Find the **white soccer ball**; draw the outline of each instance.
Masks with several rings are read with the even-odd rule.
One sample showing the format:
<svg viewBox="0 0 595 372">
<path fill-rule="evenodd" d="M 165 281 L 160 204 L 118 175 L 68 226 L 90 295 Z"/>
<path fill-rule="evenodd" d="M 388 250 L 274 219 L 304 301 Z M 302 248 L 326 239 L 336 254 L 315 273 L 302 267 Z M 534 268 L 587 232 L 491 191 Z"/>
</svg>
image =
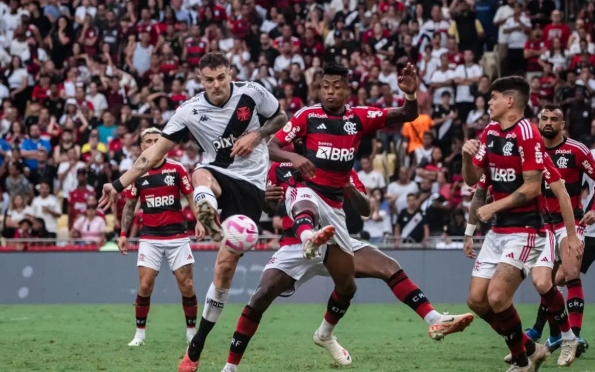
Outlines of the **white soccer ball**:
<svg viewBox="0 0 595 372">
<path fill-rule="evenodd" d="M 241 254 L 254 248 L 258 241 L 258 228 L 255 222 L 248 217 L 243 215 L 232 215 L 222 222 L 223 234 L 223 238 L 222 243 L 226 249 L 235 254 Z"/>
</svg>

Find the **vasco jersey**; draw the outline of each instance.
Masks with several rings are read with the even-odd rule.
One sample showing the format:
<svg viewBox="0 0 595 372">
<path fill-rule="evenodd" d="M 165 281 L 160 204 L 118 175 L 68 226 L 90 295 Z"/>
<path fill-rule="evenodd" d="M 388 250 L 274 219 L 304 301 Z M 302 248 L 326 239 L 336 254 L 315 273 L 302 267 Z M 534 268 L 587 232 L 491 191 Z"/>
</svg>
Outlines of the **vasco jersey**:
<svg viewBox="0 0 595 372">
<path fill-rule="evenodd" d="M 349 181 L 355 158 L 363 135 L 372 132 L 385 126 L 388 110 L 369 107 L 352 107 L 346 104 L 344 114 L 340 116 L 332 116 L 319 105 L 307 107 L 295 113 L 288 124 L 275 135 L 282 147 L 301 137 L 304 142 L 306 157 L 316 168 L 315 176 L 311 179 L 301 176 L 305 185 L 313 190 L 330 206 L 336 208 L 342 208 L 344 188 Z"/>
<path fill-rule="evenodd" d="M 162 165 L 149 171 L 126 189 L 126 198 L 131 199 L 140 198 L 143 217 L 140 239 L 158 240 L 184 238 L 188 237 L 186 218 L 182 210 L 180 199 L 180 193 L 188 195 L 193 193 L 189 176 L 183 165 L 167 158 Z"/>
<path fill-rule="evenodd" d="M 595 175 L 595 160 L 587 147 L 576 141 L 568 138 L 564 138 L 563 142 L 559 145 L 553 148 L 546 148 L 547 152 L 552 159 L 561 176 L 564 181 L 566 189 L 570 197 L 571 203 L 574 213 L 575 220 L 580 221 L 584 214 L 582 206 L 582 188 L 584 175 L 594 179 Z M 545 222 L 555 225 L 563 223 L 559 202 L 550 188 L 546 185 L 541 191 L 546 200 L 548 213 L 544 215 Z"/>
<path fill-rule="evenodd" d="M 592 178 L 585 175 L 584 178 L 584 183 L 588 187 L 589 195 L 585 199 L 583 203 L 584 211 L 586 212 L 595 209 L 595 182 Z M 591 225 L 585 226 L 585 236 L 595 237 L 595 224 Z M 590 151 L 591 152 L 591 156 L 595 157 L 595 149 Z"/>
<path fill-rule="evenodd" d="M 498 123 L 491 123 L 484 129 L 481 139 L 480 149 L 473 159 L 475 165 L 484 169 L 492 184 L 494 201 L 502 199 L 512 194 L 523 185 L 523 172 L 544 171 L 544 143 L 536 126 L 523 118 L 511 127 L 503 130 Z M 540 201 L 538 197 L 523 205 L 500 212 L 495 217 L 495 221 L 492 230 L 497 233 L 536 232 L 543 232 L 544 225 L 540 210 Z"/>
<path fill-rule="evenodd" d="M 283 163 L 273 162 L 269 169 L 267 187 L 278 186 L 282 187 L 284 192 L 291 186 L 296 186 L 296 182 L 293 177 L 296 171 L 292 163 Z M 282 220 L 283 236 L 280 242 L 281 247 L 296 244 L 301 244 L 300 239 L 296 237 L 293 228 L 293 220 L 287 215 L 285 209 L 282 205 L 281 209 L 282 215 Z M 359 178 L 356 171 L 352 169 L 351 172 L 349 182 L 354 185 L 357 190 L 364 194 L 367 193 L 366 188 Z"/>
<path fill-rule="evenodd" d="M 188 131 L 193 135 L 204 152 L 202 166 L 215 169 L 219 172 L 233 178 L 247 181 L 265 191 L 268 157 L 268 150 L 264 139 L 248 157 L 230 157 L 232 148 L 236 140 L 245 133 L 258 130 L 266 121 L 277 113 L 281 109 L 278 100 L 261 85 L 251 82 L 232 82 L 230 99 L 221 107 L 211 104 L 205 92 L 200 93 L 180 106 L 164 128 L 162 135 L 166 138 L 176 142 L 187 139 Z"/>
</svg>

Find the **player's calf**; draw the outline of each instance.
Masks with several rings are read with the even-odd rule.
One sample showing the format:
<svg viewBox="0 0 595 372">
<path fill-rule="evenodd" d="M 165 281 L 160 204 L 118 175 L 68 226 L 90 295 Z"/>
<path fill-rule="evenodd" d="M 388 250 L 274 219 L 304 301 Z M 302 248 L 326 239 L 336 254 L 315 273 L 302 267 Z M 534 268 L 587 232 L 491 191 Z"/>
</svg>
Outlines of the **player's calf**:
<svg viewBox="0 0 595 372">
<path fill-rule="evenodd" d="M 547 309 L 549 319 L 554 321 L 560 329 L 563 340 L 573 340 L 575 337 L 570 328 L 563 296 L 553 284 L 551 279 L 552 275 L 550 269 L 546 267 L 534 267 L 531 274 L 534 286 L 541 297 L 543 303 Z"/>
<path fill-rule="evenodd" d="M 211 173 L 205 169 L 197 169 L 192 176 L 192 183 L 194 188 L 193 197 L 199 213 L 197 219 L 203 226 L 211 238 L 216 241 L 221 241 L 222 237 L 222 230 L 218 215 L 218 204 L 217 199 L 221 194 L 221 188 Z"/>
<path fill-rule="evenodd" d="M 193 286 L 193 266 L 189 264 L 178 269 L 174 272 L 182 298 L 182 304 L 186 322 L 186 334 L 188 342 L 190 342 L 196 333 L 196 326 L 198 307 L 197 300 Z"/>
<path fill-rule="evenodd" d="M 156 271 L 147 267 L 139 266 L 139 288 L 135 303 L 136 330 L 134 338 L 128 345 L 131 346 L 140 346 L 144 344 L 146 336 L 145 331 L 148 316 L 150 308 L 150 299 L 154 286 Z"/>
</svg>

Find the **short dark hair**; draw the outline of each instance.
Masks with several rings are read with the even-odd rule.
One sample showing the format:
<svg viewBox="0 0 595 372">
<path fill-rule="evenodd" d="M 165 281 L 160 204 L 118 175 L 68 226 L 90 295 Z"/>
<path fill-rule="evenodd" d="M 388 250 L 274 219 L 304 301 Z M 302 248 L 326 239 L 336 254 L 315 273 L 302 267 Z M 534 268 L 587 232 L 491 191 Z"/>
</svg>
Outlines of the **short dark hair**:
<svg viewBox="0 0 595 372">
<path fill-rule="evenodd" d="M 412 197 L 413 197 L 417 198 L 418 196 L 418 194 L 414 193 L 408 193 L 407 196 L 407 198 Z"/>
<path fill-rule="evenodd" d="M 493 91 L 499 92 L 505 95 L 510 95 L 514 93 L 518 96 L 519 100 L 518 105 L 524 107 L 528 105 L 530 92 L 530 86 L 528 82 L 523 77 L 519 76 L 511 76 L 507 77 L 503 77 L 496 80 L 491 84 L 490 90 Z"/>
<path fill-rule="evenodd" d="M 551 103 L 546 103 L 543 107 L 542 111 L 547 111 L 551 112 L 559 110 L 562 114 L 562 119 L 564 119 L 564 112 L 559 104 Z"/>
<path fill-rule="evenodd" d="M 349 72 L 347 68 L 341 64 L 336 63 L 332 62 L 333 63 L 326 63 L 323 69 L 323 74 L 325 75 L 329 75 L 340 76 L 345 79 L 348 77 Z"/>
<path fill-rule="evenodd" d="M 215 52 L 211 52 L 207 54 L 200 59 L 199 65 L 199 69 L 203 70 L 202 69 L 207 67 L 214 70 L 220 67 L 224 67 L 229 68 L 230 64 L 229 59 L 222 53 L 217 51 Z"/>
</svg>

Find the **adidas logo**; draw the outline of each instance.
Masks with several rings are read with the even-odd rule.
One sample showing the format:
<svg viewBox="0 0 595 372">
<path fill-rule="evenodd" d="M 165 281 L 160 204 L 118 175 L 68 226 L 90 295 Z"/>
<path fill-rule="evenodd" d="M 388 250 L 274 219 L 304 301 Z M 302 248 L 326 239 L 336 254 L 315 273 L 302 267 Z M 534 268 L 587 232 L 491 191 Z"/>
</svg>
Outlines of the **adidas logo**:
<svg viewBox="0 0 595 372">
<path fill-rule="evenodd" d="M 191 254 L 189 254 L 187 258 L 187 260 L 192 260 L 192 258 L 193 258 Z"/>
<path fill-rule="evenodd" d="M 547 257 L 543 257 L 541 260 L 541 262 L 548 262 L 548 261 Z"/>
<path fill-rule="evenodd" d="M 142 186 L 146 186 L 149 185 L 149 184 L 148 180 L 145 180 L 142 184 Z"/>
<path fill-rule="evenodd" d="M 511 258 L 514 259 L 514 256 L 512 252 L 506 255 L 507 258 Z"/>
<path fill-rule="evenodd" d="M 321 124 L 316 128 L 318 129 L 325 130 L 327 129 L 325 125 L 326 124 Z"/>
</svg>

